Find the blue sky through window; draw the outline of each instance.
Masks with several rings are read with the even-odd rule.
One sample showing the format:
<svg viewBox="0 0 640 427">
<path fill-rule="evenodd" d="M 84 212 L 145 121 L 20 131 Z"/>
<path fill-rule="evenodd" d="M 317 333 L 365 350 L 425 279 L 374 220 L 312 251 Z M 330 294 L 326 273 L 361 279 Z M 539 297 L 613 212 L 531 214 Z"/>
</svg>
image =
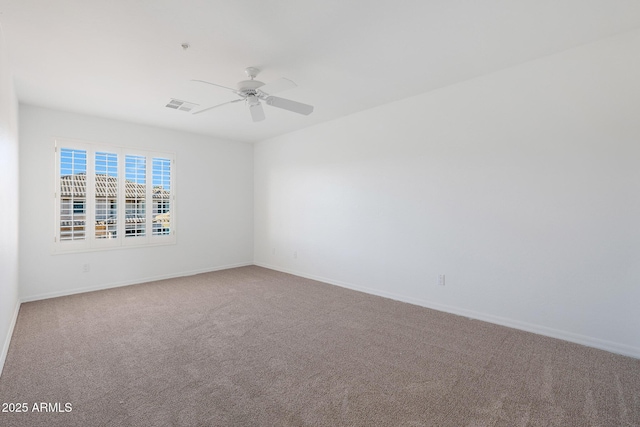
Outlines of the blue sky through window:
<svg viewBox="0 0 640 427">
<path fill-rule="evenodd" d="M 96 152 L 95 157 L 95 173 L 98 175 L 107 175 L 117 177 L 118 173 L 118 167 L 117 154 L 113 153 L 101 152 Z"/>
<path fill-rule="evenodd" d="M 125 180 L 139 184 L 146 184 L 146 156 L 126 155 L 125 158 Z"/>
<path fill-rule="evenodd" d="M 79 150 L 75 149 L 61 148 L 60 155 L 60 172 L 61 176 L 64 176 L 76 174 L 86 174 L 87 170 L 87 155 L 86 150 Z"/>
<path fill-rule="evenodd" d="M 160 186 L 165 190 L 170 191 L 170 179 L 171 175 L 170 166 L 170 160 L 162 158 L 153 158 L 152 172 L 153 182 L 153 186 L 156 187 Z"/>
<path fill-rule="evenodd" d="M 61 148 L 60 155 L 60 175 L 63 176 L 87 173 L 87 151 L 77 149 Z M 125 180 L 140 184 L 146 184 L 146 157 L 135 155 L 125 155 Z M 170 159 L 162 158 L 152 158 L 152 181 L 154 187 L 161 187 L 167 191 L 171 191 L 171 163 Z M 95 152 L 95 171 L 96 175 L 106 175 L 118 177 L 118 155 L 114 153 L 102 152 Z"/>
</svg>

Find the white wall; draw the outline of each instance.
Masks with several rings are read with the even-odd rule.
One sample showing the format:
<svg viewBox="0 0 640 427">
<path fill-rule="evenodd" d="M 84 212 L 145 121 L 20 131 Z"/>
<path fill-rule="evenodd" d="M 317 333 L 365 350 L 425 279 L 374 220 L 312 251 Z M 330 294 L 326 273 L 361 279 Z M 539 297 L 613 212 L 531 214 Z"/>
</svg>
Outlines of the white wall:
<svg viewBox="0 0 640 427">
<path fill-rule="evenodd" d="M 255 263 L 377 294 L 640 357 L 640 56 L 640 32 L 635 31 L 452 86 L 259 143 L 255 148 Z M 446 286 L 437 286 L 437 275 L 446 273 Z"/>
<path fill-rule="evenodd" d="M 1 373 L 8 348 L 18 307 L 18 191 L 19 187 L 18 176 L 18 128 L 17 117 L 18 109 L 13 85 L 13 81 L 1 26 L 0 28 L 0 373 Z"/>
<path fill-rule="evenodd" d="M 20 296 L 26 300 L 187 274 L 252 263 L 253 237 L 253 180 L 252 145 L 243 143 L 217 140 L 213 138 L 24 105 L 20 105 L 20 271 Z M 54 213 L 53 196 L 54 164 L 53 137 L 70 138 L 136 148 L 176 152 L 176 217 L 177 243 L 173 245 L 54 255 L 50 250 L 54 233 L 52 220 Z M 81 271 L 84 264 L 91 265 L 88 274 Z"/>
</svg>

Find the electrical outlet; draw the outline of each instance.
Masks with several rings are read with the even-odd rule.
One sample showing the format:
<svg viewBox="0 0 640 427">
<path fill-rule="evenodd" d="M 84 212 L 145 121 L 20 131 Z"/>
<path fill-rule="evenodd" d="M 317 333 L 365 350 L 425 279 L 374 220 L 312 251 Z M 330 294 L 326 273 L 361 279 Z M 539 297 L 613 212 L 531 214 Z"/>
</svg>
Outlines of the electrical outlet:
<svg viewBox="0 0 640 427">
<path fill-rule="evenodd" d="M 294 251 L 293 254 L 293 258 L 296 259 L 297 259 L 297 251 Z"/>
<path fill-rule="evenodd" d="M 443 286 L 445 286 L 445 275 L 443 274 L 439 274 L 438 279 L 438 285 Z"/>
<path fill-rule="evenodd" d="M 82 272 L 84 273 L 88 273 L 90 270 L 90 264 L 86 263 L 88 264 L 83 264 L 82 268 Z"/>
<path fill-rule="evenodd" d="M 274 248 L 273 247 L 271 251 L 272 255 L 275 255 L 276 253 L 276 249 Z"/>
</svg>

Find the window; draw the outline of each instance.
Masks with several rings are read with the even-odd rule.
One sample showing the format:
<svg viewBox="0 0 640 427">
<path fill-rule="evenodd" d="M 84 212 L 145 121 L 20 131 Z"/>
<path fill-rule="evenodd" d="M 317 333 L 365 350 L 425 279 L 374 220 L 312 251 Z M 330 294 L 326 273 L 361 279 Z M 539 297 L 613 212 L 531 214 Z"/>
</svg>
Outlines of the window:
<svg viewBox="0 0 640 427">
<path fill-rule="evenodd" d="M 112 239 L 118 237 L 118 203 L 119 195 L 118 172 L 118 157 L 117 153 L 99 151 L 95 153 L 95 175 L 94 179 L 95 187 L 94 189 L 95 193 L 95 233 L 94 235 L 96 239 Z"/>
<path fill-rule="evenodd" d="M 56 140 L 55 149 L 56 156 L 55 223 L 54 252 L 65 251 L 88 250 L 139 245 L 169 244 L 175 241 L 174 155 L 166 153 L 159 153 L 98 145 L 78 141 Z"/>
<path fill-rule="evenodd" d="M 169 235 L 171 230 L 170 224 L 171 194 L 171 160 L 168 158 L 153 158 L 152 170 L 153 190 L 153 235 Z"/>
<path fill-rule="evenodd" d="M 125 155 L 126 185 L 126 218 L 125 237 L 144 237 L 146 234 L 146 169 L 146 157 L 138 155 Z"/>
<path fill-rule="evenodd" d="M 85 238 L 86 202 L 86 184 L 87 160 L 87 154 L 86 150 L 62 149 L 60 153 L 59 167 L 60 167 L 60 193 L 59 241 L 80 240 Z"/>
</svg>

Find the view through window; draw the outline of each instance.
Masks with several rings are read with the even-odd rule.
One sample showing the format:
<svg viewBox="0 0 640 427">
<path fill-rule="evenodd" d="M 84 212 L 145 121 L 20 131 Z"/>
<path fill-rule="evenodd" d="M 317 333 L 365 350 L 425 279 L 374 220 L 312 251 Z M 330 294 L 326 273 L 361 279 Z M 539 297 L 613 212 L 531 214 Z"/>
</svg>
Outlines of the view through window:
<svg viewBox="0 0 640 427">
<path fill-rule="evenodd" d="M 75 141 L 56 140 L 56 249 L 68 250 L 97 249 L 118 246 L 173 243 L 175 238 L 175 228 L 172 215 L 175 209 L 175 196 L 173 192 L 174 166 L 174 156 L 169 153 L 160 153 L 114 147 L 108 147 Z"/>
</svg>

